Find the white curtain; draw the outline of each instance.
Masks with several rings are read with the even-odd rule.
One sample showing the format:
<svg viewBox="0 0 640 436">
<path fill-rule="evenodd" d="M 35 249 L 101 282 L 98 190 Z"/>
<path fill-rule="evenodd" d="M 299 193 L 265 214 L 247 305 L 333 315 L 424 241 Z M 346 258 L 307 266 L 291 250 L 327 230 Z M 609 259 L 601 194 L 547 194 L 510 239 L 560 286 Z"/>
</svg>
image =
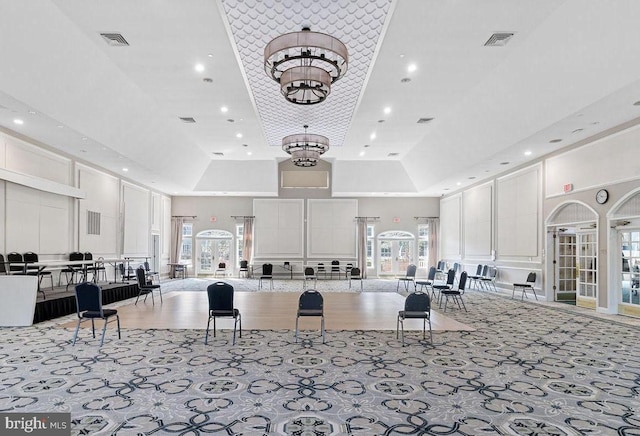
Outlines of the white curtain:
<svg viewBox="0 0 640 436">
<path fill-rule="evenodd" d="M 184 218 L 180 217 L 172 217 L 171 242 L 170 263 L 179 263 L 180 259 L 180 255 L 182 246 L 182 230 L 184 222 Z"/>
<path fill-rule="evenodd" d="M 253 262 L 253 250 L 254 228 L 254 217 L 244 217 L 243 238 L 243 254 L 244 260 L 247 260 L 250 266 Z"/>
<path fill-rule="evenodd" d="M 439 218 L 428 218 L 427 221 L 429 233 L 428 238 L 429 238 L 428 257 L 428 267 L 437 266 L 437 260 L 439 255 L 438 250 L 438 246 L 439 222 Z"/>
<path fill-rule="evenodd" d="M 364 280 L 367 276 L 367 219 L 363 217 L 358 217 L 360 218 L 356 218 L 357 222 L 357 265 L 361 272 L 361 276 Z"/>
</svg>

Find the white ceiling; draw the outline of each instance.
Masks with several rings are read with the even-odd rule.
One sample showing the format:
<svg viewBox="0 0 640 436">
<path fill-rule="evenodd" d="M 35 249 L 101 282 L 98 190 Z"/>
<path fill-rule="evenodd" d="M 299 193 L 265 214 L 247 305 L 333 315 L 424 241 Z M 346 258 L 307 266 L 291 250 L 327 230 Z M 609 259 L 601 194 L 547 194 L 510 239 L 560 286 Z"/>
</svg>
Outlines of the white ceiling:
<svg viewBox="0 0 640 436">
<path fill-rule="evenodd" d="M 640 116 L 640 40 L 640 2 L 636 0 L 455 0 L 268 0 L 108 0 L 0 0 L 0 126 L 167 194 L 277 195 L 277 162 L 288 157 L 280 148 L 280 139 L 309 125 L 309 132 L 329 136 L 332 146 L 324 156 L 333 166 L 333 196 L 382 195 L 439 196 L 513 168 Z M 335 83 L 326 101 L 310 107 L 290 104 L 280 95 L 278 85 L 266 77 L 262 63 L 264 45 L 280 34 L 299 30 L 305 25 L 341 39 L 349 48 L 350 62 L 346 77 Z M 494 32 L 515 33 L 504 47 L 483 46 Z M 99 34 L 105 32 L 121 33 L 130 46 L 113 48 Z M 179 117 L 194 117 L 196 123 L 183 123 Z M 419 118 L 434 118 L 429 123 L 417 124 Z M 204 72 L 194 71 L 197 63 L 204 65 Z M 409 63 L 418 67 L 412 73 L 407 70 Z M 13 124 L 17 117 L 25 124 Z"/>
</svg>

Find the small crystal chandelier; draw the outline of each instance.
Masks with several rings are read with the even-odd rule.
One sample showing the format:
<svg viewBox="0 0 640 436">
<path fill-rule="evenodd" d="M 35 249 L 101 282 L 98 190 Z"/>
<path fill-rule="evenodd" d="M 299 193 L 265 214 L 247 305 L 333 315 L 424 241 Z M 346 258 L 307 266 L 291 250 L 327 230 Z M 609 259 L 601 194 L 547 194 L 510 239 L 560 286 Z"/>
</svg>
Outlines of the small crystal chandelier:
<svg viewBox="0 0 640 436">
<path fill-rule="evenodd" d="M 321 135 L 309 134 L 307 132 L 308 125 L 304 125 L 305 133 L 301 134 L 295 134 L 284 137 L 282 141 L 282 149 L 286 152 L 291 155 L 291 160 L 296 166 L 305 167 L 309 167 L 316 166 L 320 159 L 320 155 L 324 154 L 329 148 L 329 141 L 327 137 Z"/>
<path fill-rule="evenodd" d="M 274 39 L 265 47 L 264 56 L 265 72 L 274 80 L 280 84 L 282 94 L 289 101 L 296 104 L 307 105 L 317 104 L 325 100 L 331 91 L 331 84 L 343 77 L 347 70 L 348 64 L 348 52 L 346 46 L 339 40 L 329 35 L 311 31 L 309 27 L 304 27 L 302 31 L 284 34 Z"/>
</svg>

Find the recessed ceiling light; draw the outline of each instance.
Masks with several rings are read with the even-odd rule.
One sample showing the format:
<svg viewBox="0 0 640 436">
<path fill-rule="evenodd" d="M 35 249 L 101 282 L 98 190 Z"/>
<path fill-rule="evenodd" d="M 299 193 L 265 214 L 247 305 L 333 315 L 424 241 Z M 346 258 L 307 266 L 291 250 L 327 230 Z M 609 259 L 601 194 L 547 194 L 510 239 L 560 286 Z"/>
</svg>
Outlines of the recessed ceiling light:
<svg viewBox="0 0 640 436">
<path fill-rule="evenodd" d="M 442 190 L 447 191 L 451 188 L 445 188 Z"/>
<path fill-rule="evenodd" d="M 562 141 L 562 139 L 553 139 L 548 142 L 552 143 L 558 143 Z"/>
<path fill-rule="evenodd" d="M 88 140 L 87 139 L 87 137 L 82 137 L 81 139 L 84 141 Z"/>
<path fill-rule="evenodd" d="M 368 144 L 366 144 L 362 147 L 367 148 L 371 146 Z"/>
<path fill-rule="evenodd" d="M 205 69 L 204 65 L 202 64 L 196 64 L 194 68 L 195 68 L 195 71 L 199 72 L 203 72 Z"/>
<path fill-rule="evenodd" d="M 24 123 L 25 122 L 21 119 L 14 119 L 13 122 L 18 125 L 23 125 Z"/>
<path fill-rule="evenodd" d="M 459 186 L 461 185 L 461 182 L 457 182 L 456 185 Z"/>
<path fill-rule="evenodd" d="M 61 129 L 65 127 L 62 125 L 57 125 L 57 127 Z"/>
<path fill-rule="evenodd" d="M 633 104 L 636 106 L 640 106 L 640 99 L 639 101 L 637 101 Z"/>
<path fill-rule="evenodd" d="M 391 112 L 391 108 L 389 107 L 385 107 L 384 109 L 384 113 L 386 114 L 390 114 Z"/>
<path fill-rule="evenodd" d="M 247 155 L 251 156 L 253 154 L 251 153 L 253 152 L 249 151 L 248 150 Z"/>
<path fill-rule="evenodd" d="M 525 156 L 529 156 L 533 153 L 532 152 L 528 150 L 524 152 L 524 153 Z"/>
<path fill-rule="evenodd" d="M 402 78 L 401 81 L 401 83 L 407 83 L 411 81 L 411 79 L 409 78 Z"/>
<path fill-rule="evenodd" d="M 129 171 L 128 168 L 122 168 L 122 171 L 127 172 Z"/>
<path fill-rule="evenodd" d="M 237 133 L 236 136 L 238 138 L 242 138 L 243 137 L 242 133 Z"/>
<path fill-rule="evenodd" d="M 370 139 L 373 140 L 376 138 L 376 134 L 374 131 L 372 134 L 371 132 Z"/>
<path fill-rule="evenodd" d="M 224 113 L 228 112 L 228 107 L 224 106 L 223 105 L 220 109 L 222 113 Z"/>
<path fill-rule="evenodd" d="M 207 56 L 211 58 L 214 56 L 213 53 L 209 53 Z"/>
<path fill-rule="evenodd" d="M 400 56 L 399 54 L 400 58 L 404 58 L 405 56 L 405 54 L 400 54 Z"/>
<path fill-rule="evenodd" d="M 409 66 L 408 64 L 407 71 L 409 72 L 413 72 L 417 70 L 417 65 L 415 64 L 410 64 Z"/>
<path fill-rule="evenodd" d="M 359 156 L 364 156 L 365 155 L 365 151 L 361 151 L 359 154 Z"/>
<path fill-rule="evenodd" d="M 383 123 L 387 120 L 381 119 L 377 121 L 379 122 L 377 123 Z"/>
<path fill-rule="evenodd" d="M 579 128 L 574 130 L 573 129 L 572 134 L 575 134 L 580 132 L 584 130 L 583 128 Z"/>
<path fill-rule="evenodd" d="M 243 147 L 247 147 L 250 145 L 246 144 L 242 144 Z"/>
<path fill-rule="evenodd" d="M 208 77 L 204 78 L 203 77 L 203 81 L 206 83 L 212 83 L 213 81 L 213 79 Z"/>
</svg>

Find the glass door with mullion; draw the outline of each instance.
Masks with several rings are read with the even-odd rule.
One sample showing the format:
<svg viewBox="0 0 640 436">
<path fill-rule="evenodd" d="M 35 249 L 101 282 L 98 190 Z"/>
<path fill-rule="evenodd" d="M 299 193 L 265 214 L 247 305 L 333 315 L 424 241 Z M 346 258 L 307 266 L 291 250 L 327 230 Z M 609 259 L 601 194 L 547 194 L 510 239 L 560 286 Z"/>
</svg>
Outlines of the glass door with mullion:
<svg viewBox="0 0 640 436">
<path fill-rule="evenodd" d="M 577 305 L 595 309 L 596 304 L 595 300 L 597 295 L 597 240 L 595 231 L 577 232 L 577 264 L 578 268 L 577 281 Z"/>
<path fill-rule="evenodd" d="M 414 240 L 389 240 L 381 239 L 378 244 L 379 248 L 380 261 L 379 264 L 379 274 L 384 275 L 396 275 L 400 276 L 405 274 L 408 266 L 413 262 Z"/>
<path fill-rule="evenodd" d="M 640 229 L 630 230 L 618 231 L 618 239 L 620 243 L 621 253 L 620 282 L 620 303 L 633 305 L 636 307 L 640 307 Z"/>
<path fill-rule="evenodd" d="M 557 284 L 555 296 L 556 301 L 565 302 L 576 302 L 577 283 L 576 276 L 576 265 L 577 261 L 576 254 L 576 234 L 559 233 L 557 237 Z"/>
<path fill-rule="evenodd" d="M 225 262 L 228 269 L 231 264 L 230 260 L 231 254 L 231 239 L 197 238 L 197 247 L 198 249 L 196 267 L 196 274 L 201 275 L 213 275 L 219 262 Z"/>
</svg>

